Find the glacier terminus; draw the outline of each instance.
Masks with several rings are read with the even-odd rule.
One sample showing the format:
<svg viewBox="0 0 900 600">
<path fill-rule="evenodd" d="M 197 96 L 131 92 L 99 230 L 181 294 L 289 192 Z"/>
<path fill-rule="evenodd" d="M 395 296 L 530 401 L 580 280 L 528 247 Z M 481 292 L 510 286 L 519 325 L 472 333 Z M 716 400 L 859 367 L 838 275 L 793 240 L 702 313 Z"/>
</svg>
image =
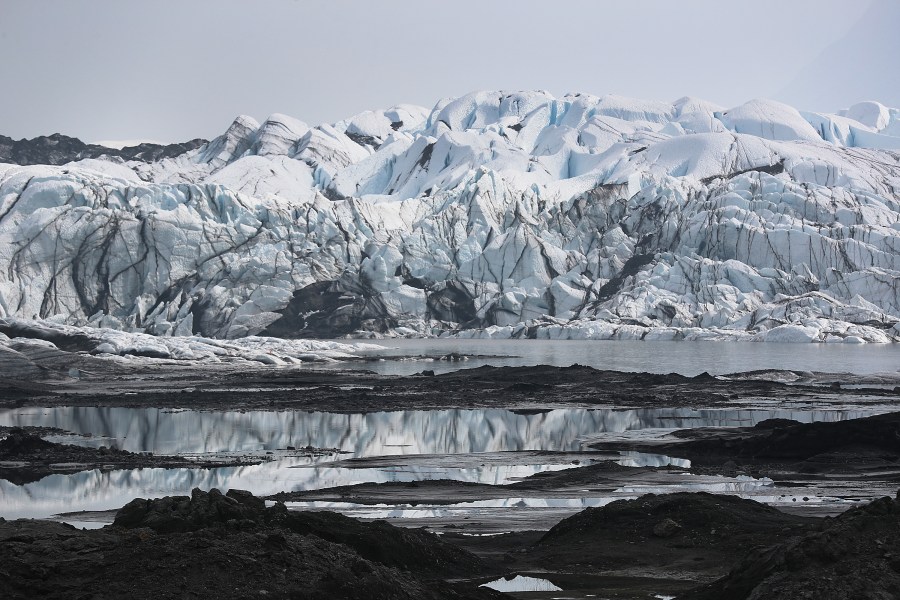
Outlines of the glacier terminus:
<svg viewBox="0 0 900 600">
<path fill-rule="evenodd" d="M 900 110 L 865 101 L 837 114 L 807 113 L 774 101 L 754 100 L 729 110 L 691 97 L 669 103 L 576 93 L 559 98 L 539 92 L 480 92 L 438 102 L 432 110 L 410 105 L 366 112 L 337 123 L 314 126 L 277 113 L 261 123 L 242 115 L 219 138 L 172 157 L 159 151 L 147 157 L 93 156 L 56 166 L 0 164 L 0 317 L 7 328 L 34 323 L 49 329 L 73 326 L 168 337 L 198 336 L 209 340 L 265 336 L 285 338 L 462 336 L 485 338 L 711 340 L 848 343 L 900 342 Z"/>
</svg>

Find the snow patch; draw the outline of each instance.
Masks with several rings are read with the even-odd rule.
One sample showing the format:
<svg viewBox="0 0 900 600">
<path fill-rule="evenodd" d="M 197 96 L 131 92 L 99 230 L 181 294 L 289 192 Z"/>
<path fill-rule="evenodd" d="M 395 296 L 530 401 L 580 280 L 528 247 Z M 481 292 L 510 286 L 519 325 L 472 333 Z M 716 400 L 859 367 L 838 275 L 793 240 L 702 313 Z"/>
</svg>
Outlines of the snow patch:
<svg viewBox="0 0 900 600">
<path fill-rule="evenodd" d="M 501 592 L 509 593 L 516 592 L 533 592 L 562 591 L 562 589 L 548 580 L 526 576 L 516 575 L 515 577 L 509 578 L 501 578 L 481 585 L 478 587 L 486 587 Z"/>
</svg>

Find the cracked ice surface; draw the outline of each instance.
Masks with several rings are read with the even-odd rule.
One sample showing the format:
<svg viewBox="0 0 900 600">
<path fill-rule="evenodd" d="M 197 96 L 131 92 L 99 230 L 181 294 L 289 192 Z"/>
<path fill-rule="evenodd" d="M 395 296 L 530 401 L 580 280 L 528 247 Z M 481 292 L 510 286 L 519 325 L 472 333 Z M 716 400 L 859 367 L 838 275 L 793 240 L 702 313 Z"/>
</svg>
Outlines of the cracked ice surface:
<svg viewBox="0 0 900 600">
<path fill-rule="evenodd" d="M 690 97 L 668 103 L 576 94 L 557 99 L 544 92 L 481 92 L 439 102 L 432 111 L 408 105 L 364 113 L 334 124 L 311 127 L 286 115 L 273 115 L 262 123 L 240 116 L 225 133 L 201 148 L 153 163 L 89 160 L 58 167 L 0 165 L 0 316 L 161 336 L 200 336 L 204 341 L 252 336 L 321 337 L 353 334 L 614 339 L 718 339 L 794 342 L 900 342 L 900 122 L 900 110 L 863 102 L 837 115 L 806 113 L 776 102 L 757 99 L 729 110 Z"/>
</svg>

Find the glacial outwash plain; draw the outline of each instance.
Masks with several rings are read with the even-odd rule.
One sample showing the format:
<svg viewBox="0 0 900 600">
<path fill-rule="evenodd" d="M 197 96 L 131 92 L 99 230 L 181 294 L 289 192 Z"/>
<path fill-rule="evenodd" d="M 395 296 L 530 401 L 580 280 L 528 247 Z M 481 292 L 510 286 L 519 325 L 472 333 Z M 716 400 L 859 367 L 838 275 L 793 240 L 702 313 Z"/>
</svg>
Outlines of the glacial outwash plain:
<svg viewBox="0 0 900 600">
<path fill-rule="evenodd" d="M 900 596 L 900 110 L 870 100 L 829 115 L 759 98 L 731 108 L 688 97 L 669 103 L 584 94 L 483 91 L 440 101 L 431 109 L 405 104 L 315 126 L 279 113 L 262 122 L 241 115 L 215 139 L 111 148 L 58 134 L 19 141 L 0 136 L 0 598 L 552 599 L 558 598 L 749 600 L 792 598 L 891 600 Z"/>
</svg>

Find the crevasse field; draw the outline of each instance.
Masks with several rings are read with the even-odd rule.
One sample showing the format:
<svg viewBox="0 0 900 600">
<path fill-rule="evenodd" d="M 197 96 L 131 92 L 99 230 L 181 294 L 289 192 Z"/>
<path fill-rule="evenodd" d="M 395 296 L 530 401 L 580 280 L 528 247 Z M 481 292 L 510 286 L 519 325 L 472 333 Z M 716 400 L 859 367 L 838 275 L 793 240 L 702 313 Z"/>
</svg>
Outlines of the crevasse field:
<svg viewBox="0 0 900 600">
<path fill-rule="evenodd" d="M 849 343 L 900 342 L 900 111 L 870 101 L 836 114 L 807 113 L 774 101 L 754 100 L 729 110 L 691 97 L 668 103 L 579 94 L 556 98 L 544 92 L 481 92 L 439 102 L 432 110 L 406 104 L 315 127 L 279 114 L 261 123 L 239 116 L 224 134 L 194 151 L 155 162 L 89 159 L 58 167 L 0 164 L 0 315 L 9 323 L 61 331 L 84 326 L 102 352 L 120 353 L 138 347 L 189 358 L 192 350 L 214 356 L 236 346 L 215 340 L 262 336 L 295 338 L 457 335 L 482 338 L 712 340 Z M 292 356 L 311 351 L 343 352 L 345 347 L 283 342 Z M 240 343 L 242 356 L 257 356 L 250 340 Z M 171 337 L 195 336 L 193 342 L 166 342 Z"/>
</svg>

